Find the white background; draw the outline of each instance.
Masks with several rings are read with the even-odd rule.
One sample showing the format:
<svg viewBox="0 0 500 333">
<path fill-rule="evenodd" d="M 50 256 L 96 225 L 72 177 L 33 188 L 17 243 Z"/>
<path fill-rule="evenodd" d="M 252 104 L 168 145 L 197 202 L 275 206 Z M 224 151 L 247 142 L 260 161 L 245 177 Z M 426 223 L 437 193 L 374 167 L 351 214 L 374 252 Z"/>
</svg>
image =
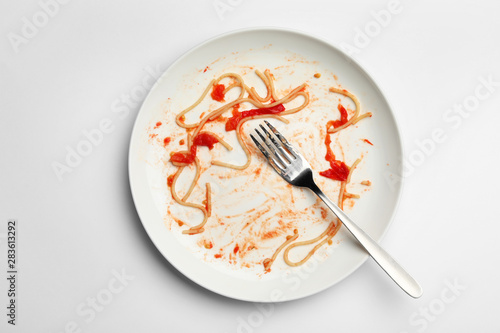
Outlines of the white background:
<svg viewBox="0 0 500 333">
<path fill-rule="evenodd" d="M 0 267 L 0 327 L 2 332 L 334 332 L 499 332 L 500 294 L 498 192 L 500 97 L 500 5 L 495 1 L 401 1 L 397 11 L 381 29 L 373 13 L 388 9 L 389 1 L 244 1 L 240 0 L 200 1 L 72 1 L 52 8 L 53 16 L 44 23 L 41 5 L 36 1 L 2 1 L 0 5 Z M 147 236 L 136 213 L 128 184 L 127 157 L 132 125 L 144 96 L 137 95 L 149 69 L 162 71 L 187 50 L 213 36 L 236 29 L 257 26 L 291 27 L 323 38 L 336 45 L 350 45 L 357 48 L 353 56 L 379 81 L 393 106 L 400 125 L 408 166 L 403 196 L 395 219 L 382 244 L 424 285 L 424 295 L 416 301 L 399 290 L 370 259 L 346 280 L 316 295 L 296 301 L 265 306 L 261 311 L 255 304 L 228 299 L 198 287 L 180 274 L 160 255 Z M 19 220 L 17 326 L 7 325 L 6 225 L 10 217 Z M 68 147 L 74 149 L 85 138 L 83 132 L 97 128 L 103 119 L 111 119 L 114 127 L 81 163 L 59 179 L 52 167 L 54 162 L 64 163 Z M 134 91 L 127 117 L 119 118 L 111 109 Z M 114 291 L 107 304 L 90 311 L 91 299 L 108 291 Z M 441 143 L 428 144 L 435 128 L 444 132 L 446 139 Z M 23 26 L 37 19 L 40 27 L 23 38 Z M 362 45 L 358 32 L 367 28 L 372 36 Z M 455 105 L 464 108 L 463 117 L 450 111 Z M 120 283 L 113 275 L 125 273 L 126 281 Z M 14 34 L 25 39 L 19 44 L 12 42 Z M 418 143 L 427 142 L 427 155 Z M 481 80 L 492 81 L 488 89 Z"/>
</svg>

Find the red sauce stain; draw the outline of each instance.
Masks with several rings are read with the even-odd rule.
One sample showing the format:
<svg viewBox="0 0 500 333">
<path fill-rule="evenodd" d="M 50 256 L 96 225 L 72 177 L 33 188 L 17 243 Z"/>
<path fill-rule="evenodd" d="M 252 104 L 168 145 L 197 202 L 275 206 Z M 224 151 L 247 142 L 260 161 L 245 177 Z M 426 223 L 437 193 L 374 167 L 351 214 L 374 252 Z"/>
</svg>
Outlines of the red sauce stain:
<svg viewBox="0 0 500 333">
<path fill-rule="evenodd" d="M 163 143 L 164 141 L 164 146 L 166 146 L 171 142 L 171 138 L 170 137 L 166 137 L 165 139 L 164 137 Z"/>
<path fill-rule="evenodd" d="M 162 125 L 162 122 L 157 122 L 154 128 L 156 129 L 157 128 Z"/>
<path fill-rule="evenodd" d="M 174 217 L 173 216 L 174 221 L 180 226 L 183 226 L 184 224 L 184 222 Z"/>
<path fill-rule="evenodd" d="M 185 140 L 183 139 L 182 138 L 179 142 L 180 145 L 184 145 L 185 144 Z"/>
<path fill-rule="evenodd" d="M 192 144 L 190 151 L 188 151 L 176 152 L 171 155 L 170 160 L 172 162 L 182 163 L 189 164 L 193 163 L 196 157 L 196 145 Z"/>
<path fill-rule="evenodd" d="M 213 149 L 214 148 L 214 144 L 219 142 L 219 141 L 215 136 L 205 132 L 206 133 L 201 133 L 197 135 L 193 141 L 193 144 L 197 146 L 205 146 L 209 148 L 209 150 Z"/>
<path fill-rule="evenodd" d="M 372 144 L 368 139 L 363 139 L 363 141 L 373 146 L 373 142 Z"/>
<path fill-rule="evenodd" d="M 272 114 L 278 114 L 286 109 L 281 103 L 277 105 L 272 107 L 265 108 L 253 109 L 246 111 L 241 112 L 233 110 L 233 116 L 229 118 L 226 123 L 225 130 L 227 131 L 231 131 L 236 129 L 239 123 L 243 118 L 255 116 L 259 115 Z"/>
<path fill-rule="evenodd" d="M 209 68 L 210 70 L 209 66 L 205 66 L 207 67 L 203 70 L 204 74 Z"/>
<path fill-rule="evenodd" d="M 218 253 L 219 254 L 215 254 L 214 257 L 217 258 L 221 258 L 222 256 L 222 255 Z"/>
<path fill-rule="evenodd" d="M 173 183 L 174 175 L 171 175 L 167 177 L 167 183 L 168 187 L 171 187 Z"/>
<path fill-rule="evenodd" d="M 335 156 L 330 146 L 331 142 L 331 138 L 329 134 L 326 134 L 325 140 L 324 142 L 326 147 L 327 153 L 326 151 L 325 159 L 326 161 L 330 161 L 335 160 Z"/>
<path fill-rule="evenodd" d="M 212 99 L 216 101 L 223 102 L 224 102 L 225 93 L 224 95 L 225 86 L 222 84 L 217 84 L 213 86 L 213 89 L 211 95 Z"/>
<path fill-rule="evenodd" d="M 263 237 L 260 238 L 265 239 L 267 239 L 274 238 L 278 236 L 279 236 L 279 234 L 277 230 L 273 230 L 268 232 L 261 236 Z"/>
<path fill-rule="evenodd" d="M 239 247 L 237 243 L 236 246 L 234 248 L 233 253 L 235 254 L 239 251 Z"/>
<path fill-rule="evenodd" d="M 325 139 L 325 143 L 327 151 L 325 158 L 326 161 L 330 162 L 330 169 L 318 173 L 322 176 L 335 180 L 342 181 L 346 181 L 349 173 L 349 169 L 347 165 L 343 162 L 335 159 L 333 152 L 330 147 L 331 139 L 329 134 L 327 134 Z"/>
<path fill-rule="evenodd" d="M 327 219 L 326 218 L 328 214 L 327 210 L 325 208 L 321 207 L 321 215 L 323 219 Z"/>
<path fill-rule="evenodd" d="M 271 271 L 271 268 L 269 266 L 271 263 L 271 259 L 267 258 L 265 259 L 264 259 L 262 263 L 264 267 L 264 269 L 266 273 Z"/>
<path fill-rule="evenodd" d="M 327 129 L 331 127 L 332 126 L 335 128 L 337 128 L 345 124 L 348 120 L 348 114 L 345 108 L 340 104 L 338 104 L 338 109 L 340 113 L 341 117 L 340 120 L 330 121 L 327 124 Z"/>
<path fill-rule="evenodd" d="M 158 134 L 150 134 L 150 136 L 149 134 L 150 138 L 154 138 L 157 137 Z"/>
<path fill-rule="evenodd" d="M 171 154 L 170 161 L 176 163 L 190 164 L 194 162 L 197 152 L 197 146 L 206 146 L 210 149 L 212 149 L 215 143 L 220 141 L 214 136 L 208 133 L 199 133 L 195 138 L 191 147 L 190 151 L 185 151 L 175 152 Z"/>
<path fill-rule="evenodd" d="M 322 176 L 335 180 L 342 181 L 346 181 L 349 173 L 349 170 L 347 166 L 344 162 L 336 160 L 336 161 L 331 162 L 331 168 L 327 170 L 318 173 Z"/>
</svg>

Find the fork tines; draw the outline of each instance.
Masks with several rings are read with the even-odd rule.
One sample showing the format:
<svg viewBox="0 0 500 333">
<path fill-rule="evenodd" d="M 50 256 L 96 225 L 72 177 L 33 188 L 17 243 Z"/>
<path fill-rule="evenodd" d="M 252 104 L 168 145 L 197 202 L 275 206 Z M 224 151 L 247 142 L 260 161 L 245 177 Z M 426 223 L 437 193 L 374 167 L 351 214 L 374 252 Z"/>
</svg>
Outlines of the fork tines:
<svg viewBox="0 0 500 333">
<path fill-rule="evenodd" d="M 256 145 L 276 170 L 278 168 L 280 172 L 296 159 L 299 157 L 298 153 L 279 131 L 276 130 L 268 121 L 264 120 L 265 123 L 273 134 L 271 134 L 262 124 L 258 125 L 264 134 L 264 136 L 256 127 L 255 131 L 262 141 L 263 145 L 250 133 L 250 136 Z"/>
</svg>

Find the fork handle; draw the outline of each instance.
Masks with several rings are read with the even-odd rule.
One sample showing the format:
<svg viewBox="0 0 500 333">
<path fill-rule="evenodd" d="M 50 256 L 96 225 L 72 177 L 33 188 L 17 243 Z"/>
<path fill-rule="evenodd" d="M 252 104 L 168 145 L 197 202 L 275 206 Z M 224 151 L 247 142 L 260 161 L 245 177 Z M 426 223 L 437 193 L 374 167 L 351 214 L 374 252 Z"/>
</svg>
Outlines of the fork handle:
<svg viewBox="0 0 500 333">
<path fill-rule="evenodd" d="M 331 210 L 378 264 L 393 280 L 397 284 L 409 295 L 414 298 L 418 298 L 422 295 L 423 291 L 421 287 L 415 279 L 398 263 L 376 242 L 358 226 L 334 203 L 329 199 L 313 181 L 309 187 Z"/>
</svg>

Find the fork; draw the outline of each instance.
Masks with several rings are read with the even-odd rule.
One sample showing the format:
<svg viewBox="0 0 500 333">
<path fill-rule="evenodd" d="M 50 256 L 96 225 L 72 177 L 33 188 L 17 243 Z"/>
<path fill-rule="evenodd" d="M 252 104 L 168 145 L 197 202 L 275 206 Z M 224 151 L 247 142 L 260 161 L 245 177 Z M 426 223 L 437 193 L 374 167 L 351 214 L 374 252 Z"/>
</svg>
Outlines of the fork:
<svg viewBox="0 0 500 333">
<path fill-rule="evenodd" d="M 261 124 L 259 125 L 264 134 L 264 136 L 256 127 L 255 131 L 261 139 L 263 145 L 250 133 L 251 138 L 277 173 L 291 185 L 308 188 L 312 191 L 324 202 L 378 264 L 393 280 L 397 284 L 409 295 L 414 298 L 418 298 L 422 295 L 423 291 L 419 283 L 381 247 L 367 234 L 348 217 L 341 209 L 326 196 L 314 182 L 312 168 L 304 157 L 268 122 L 264 121 L 274 136 Z"/>
</svg>

